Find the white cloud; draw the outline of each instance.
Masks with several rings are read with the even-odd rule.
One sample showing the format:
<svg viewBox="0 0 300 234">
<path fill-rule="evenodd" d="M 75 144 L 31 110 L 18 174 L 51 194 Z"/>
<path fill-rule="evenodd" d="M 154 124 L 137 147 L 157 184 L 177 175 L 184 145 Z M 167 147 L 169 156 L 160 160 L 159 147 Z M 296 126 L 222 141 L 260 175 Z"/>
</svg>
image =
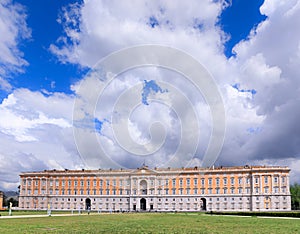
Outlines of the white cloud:
<svg viewBox="0 0 300 234">
<path fill-rule="evenodd" d="M 9 88 L 8 81 L 4 82 L 3 77 L 9 77 L 11 72 L 21 72 L 24 66 L 28 65 L 27 61 L 23 59 L 23 54 L 19 48 L 19 42 L 23 39 L 27 39 L 31 37 L 31 32 L 26 23 L 26 13 L 24 7 L 18 3 L 14 3 L 10 0 L 5 0 L 0 2 L 0 59 L 0 75 L 2 76 L 1 89 L 5 83 L 4 90 L 7 90 Z"/>
</svg>

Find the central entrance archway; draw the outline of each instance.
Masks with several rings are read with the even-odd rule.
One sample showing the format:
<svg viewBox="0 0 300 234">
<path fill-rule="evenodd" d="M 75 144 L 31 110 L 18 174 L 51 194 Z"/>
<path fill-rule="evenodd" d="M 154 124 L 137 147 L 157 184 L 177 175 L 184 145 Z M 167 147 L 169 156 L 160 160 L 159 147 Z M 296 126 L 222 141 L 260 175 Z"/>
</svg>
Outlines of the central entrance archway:
<svg viewBox="0 0 300 234">
<path fill-rule="evenodd" d="M 90 210 L 91 208 L 91 199 L 89 198 L 88 197 L 85 201 L 85 208 L 86 210 Z"/>
<path fill-rule="evenodd" d="M 140 203 L 140 209 L 142 210 L 146 210 L 146 199 L 145 198 L 141 198 Z"/>
</svg>

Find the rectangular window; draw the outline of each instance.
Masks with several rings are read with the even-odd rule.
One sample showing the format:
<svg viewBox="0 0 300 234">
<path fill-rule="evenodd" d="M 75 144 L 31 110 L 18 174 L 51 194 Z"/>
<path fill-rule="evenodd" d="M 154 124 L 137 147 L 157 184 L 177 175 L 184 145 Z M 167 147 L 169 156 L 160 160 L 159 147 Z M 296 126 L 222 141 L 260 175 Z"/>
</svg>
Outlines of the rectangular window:
<svg viewBox="0 0 300 234">
<path fill-rule="evenodd" d="M 267 187 L 265 187 L 264 190 L 265 193 L 268 193 L 269 192 L 269 188 Z"/>
<path fill-rule="evenodd" d="M 52 186 L 53 186 L 53 182 L 54 181 L 50 180 L 49 185 Z M 30 182 L 30 181 L 29 180 L 29 182 Z"/>
<path fill-rule="evenodd" d="M 109 195 L 109 189 L 106 189 L 106 195 Z"/>
<path fill-rule="evenodd" d="M 234 190 L 236 189 L 232 188 L 231 189 L 231 194 L 234 194 L 236 192 Z"/>
<path fill-rule="evenodd" d="M 169 184 L 169 180 L 167 178 L 165 181 L 165 185 L 168 186 Z"/>
<path fill-rule="evenodd" d="M 282 180 L 282 184 L 285 184 L 285 177 L 283 175 Z"/>
<path fill-rule="evenodd" d="M 190 179 L 188 177 L 186 181 L 187 182 L 187 186 L 190 186 Z"/>
<path fill-rule="evenodd" d="M 194 178 L 194 186 L 197 186 L 198 182 L 198 179 L 196 178 Z"/>
<path fill-rule="evenodd" d="M 227 185 L 227 178 L 223 178 L 223 181 L 224 185 Z"/>
<path fill-rule="evenodd" d="M 224 194 L 227 194 L 227 188 L 224 188 L 223 191 Z"/>
<path fill-rule="evenodd" d="M 169 193 L 169 189 L 165 189 L 165 194 L 168 195 Z"/>
<path fill-rule="evenodd" d="M 274 177 L 274 183 L 278 183 L 278 177 Z"/>
<path fill-rule="evenodd" d="M 93 180 L 93 186 L 96 187 L 97 185 L 97 181 L 95 180 Z"/>
<path fill-rule="evenodd" d="M 123 180 L 121 180 L 119 182 L 121 188 L 123 185 Z"/>
<path fill-rule="evenodd" d="M 113 186 L 116 186 L 116 180 L 114 178 L 113 182 Z"/>
<path fill-rule="evenodd" d="M 211 194 L 212 194 L 212 188 L 208 188 L 208 193 Z"/>
<path fill-rule="evenodd" d="M 196 187 L 194 190 L 194 194 L 196 195 L 198 193 Z"/>
<path fill-rule="evenodd" d="M 176 179 L 172 179 L 172 186 L 175 187 L 176 185 Z"/>
<path fill-rule="evenodd" d="M 204 186 L 205 184 L 205 179 L 203 177 L 201 180 L 201 185 Z"/>
<path fill-rule="evenodd" d="M 57 179 L 55 182 L 55 186 L 58 187 L 59 185 L 59 181 Z"/>
<path fill-rule="evenodd" d="M 186 190 L 186 194 L 189 195 L 190 193 L 190 189 L 188 187 Z"/>
<path fill-rule="evenodd" d="M 242 183 L 242 177 L 239 177 L 238 180 L 238 184 L 241 185 Z"/>
<path fill-rule="evenodd" d="M 255 177 L 255 183 L 258 184 L 259 182 L 259 177 Z"/>
<path fill-rule="evenodd" d="M 264 177 L 265 183 L 266 184 L 268 184 L 268 176 L 266 176 Z"/>
<path fill-rule="evenodd" d="M 35 186 L 38 186 L 38 180 L 35 180 Z"/>
<path fill-rule="evenodd" d="M 83 195 L 84 191 L 83 193 L 83 189 L 80 189 L 80 195 Z"/>
<path fill-rule="evenodd" d="M 176 195 L 176 189 L 174 187 L 172 190 L 172 195 Z"/>
<path fill-rule="evenodd" d="M 82 179 L 80 182 L 80 186 L 83 187 L 84 185 L 84 181 Z"/>
<path fill-rule="evenodd" d="M 243 190 L 240 186 L 238 189 L 238 193 L 241 194 L 242 194 L 242 190 Z"/>
<path fill-rule="evenodd" d="M 231 183 L 233 186 L 234 183 L 234 179 L 235 181 L 234 177 L 231 177 Z"/>
<path fill-rule="evenodd" d="M 216 178 L 216 185 L 219 186 L 220 184 L 220 179 L 218 178 Z"/>
<path fill-rule="evenodd" d="M 249 184 L 250 182 L 250 178 L 248 176 L 246 179 L 246 183 Z"/>
<path fill-rule="evenodd" d="M 109 186 L 110 184 L 109 180 L 106 180 L 106 186 Z"/>
<path fill-rule="evenodd" d="M 100 183 L 100 187 L 104 186 L 103 185 L 103 180 L 101 178 Z"/>
<path fill-rule="evenodd" d="M 181 179 L 179 180 L 180 184 L 180 187 L 184 186 L 183 185 L 183 179 Z"/>
<path fill-rule="evenodd" d="M 70 188 L 71 184 L 71 180 L 68 180 L 68 185 Z"/>
<path fill-rule="evenodd" d="M 76 179 L 74 182 L 74 187 L 77 187 L 78 185 L 78 181 Z"/>
<path fill-rule="evenodd" d="M 220 193 L 220 189 L 218 188 L 216 188 L 216 194 L 219 194 Z"/>
<path fill-rule="evenodd" d="M 62 181 L 62 185 L 64 188 L 65 184 L 65 181 L 63 179 Z"/>
<path fill-rule="evenodd" d="M 212 178 L 209 178 L 208 181 L 208 183 L 211 187 L 212 183 Z"/>
<path fill-rule="evenodd" d="M 89 188 L 90 184 L 90 180 L 87 180 L 87 185 Z"/>
<path fill-rule="evenodd" d="M 257 187 L 255 187 L 255 192 L 258 193 L 259 193 L 259 188 Z"/>
<path fill-rule="evenodd" d="M 203 188 L 201 188 L 201 194 L 205 194 L 205 189 Z"/>
</svg>

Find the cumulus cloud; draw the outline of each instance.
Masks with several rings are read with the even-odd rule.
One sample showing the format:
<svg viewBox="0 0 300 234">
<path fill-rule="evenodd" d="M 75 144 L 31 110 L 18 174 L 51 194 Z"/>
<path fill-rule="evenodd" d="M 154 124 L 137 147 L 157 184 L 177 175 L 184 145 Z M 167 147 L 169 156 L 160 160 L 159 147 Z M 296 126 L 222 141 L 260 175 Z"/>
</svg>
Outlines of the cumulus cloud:
<svg viewBox="0 0 300 234">
<path fill-rule="evenodd" d="M 22 72 L 24 66 L 28 65 L 28 62 L 23 58 L 23 54 L 19 47 L 19 42 L 25 39 L 30 38 L 31 32 L 26 23 L 26 12 L 23 6 L 17 3 L 14 3 L 10 0 L 5 0 L 0 2 L 0 61 L 0 88 L 8 92 L 11 88 L 7 79 L 12 72 Z"/>
</svg>

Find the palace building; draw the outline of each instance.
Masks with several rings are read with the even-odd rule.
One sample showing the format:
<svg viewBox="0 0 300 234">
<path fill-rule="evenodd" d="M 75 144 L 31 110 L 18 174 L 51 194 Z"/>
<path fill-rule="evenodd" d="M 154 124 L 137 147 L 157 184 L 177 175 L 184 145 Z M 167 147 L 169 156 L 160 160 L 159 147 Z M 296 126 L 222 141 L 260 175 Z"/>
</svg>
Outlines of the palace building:
<svg viewBox="0 0 300 234">
<path fill-rule="evenodd" d="M 146 166 L 137 169 L 81 170 L 47 170 L 39 172 L 25 172 L 20 174 L 20 185 L 19 208 L 24 209 L 46 209 L 50 206 L 52 210 L 78 210 L 89 209 L 93 211 L 104 212 L 149 211 L 211 211 L 274 211 L 291 210 L 291 204 L 289 186 L 289 168 L 276 166 L 246 166 L 241 167 L 183 168 L 157 168 L 151 169 Z"/>
</svg>

